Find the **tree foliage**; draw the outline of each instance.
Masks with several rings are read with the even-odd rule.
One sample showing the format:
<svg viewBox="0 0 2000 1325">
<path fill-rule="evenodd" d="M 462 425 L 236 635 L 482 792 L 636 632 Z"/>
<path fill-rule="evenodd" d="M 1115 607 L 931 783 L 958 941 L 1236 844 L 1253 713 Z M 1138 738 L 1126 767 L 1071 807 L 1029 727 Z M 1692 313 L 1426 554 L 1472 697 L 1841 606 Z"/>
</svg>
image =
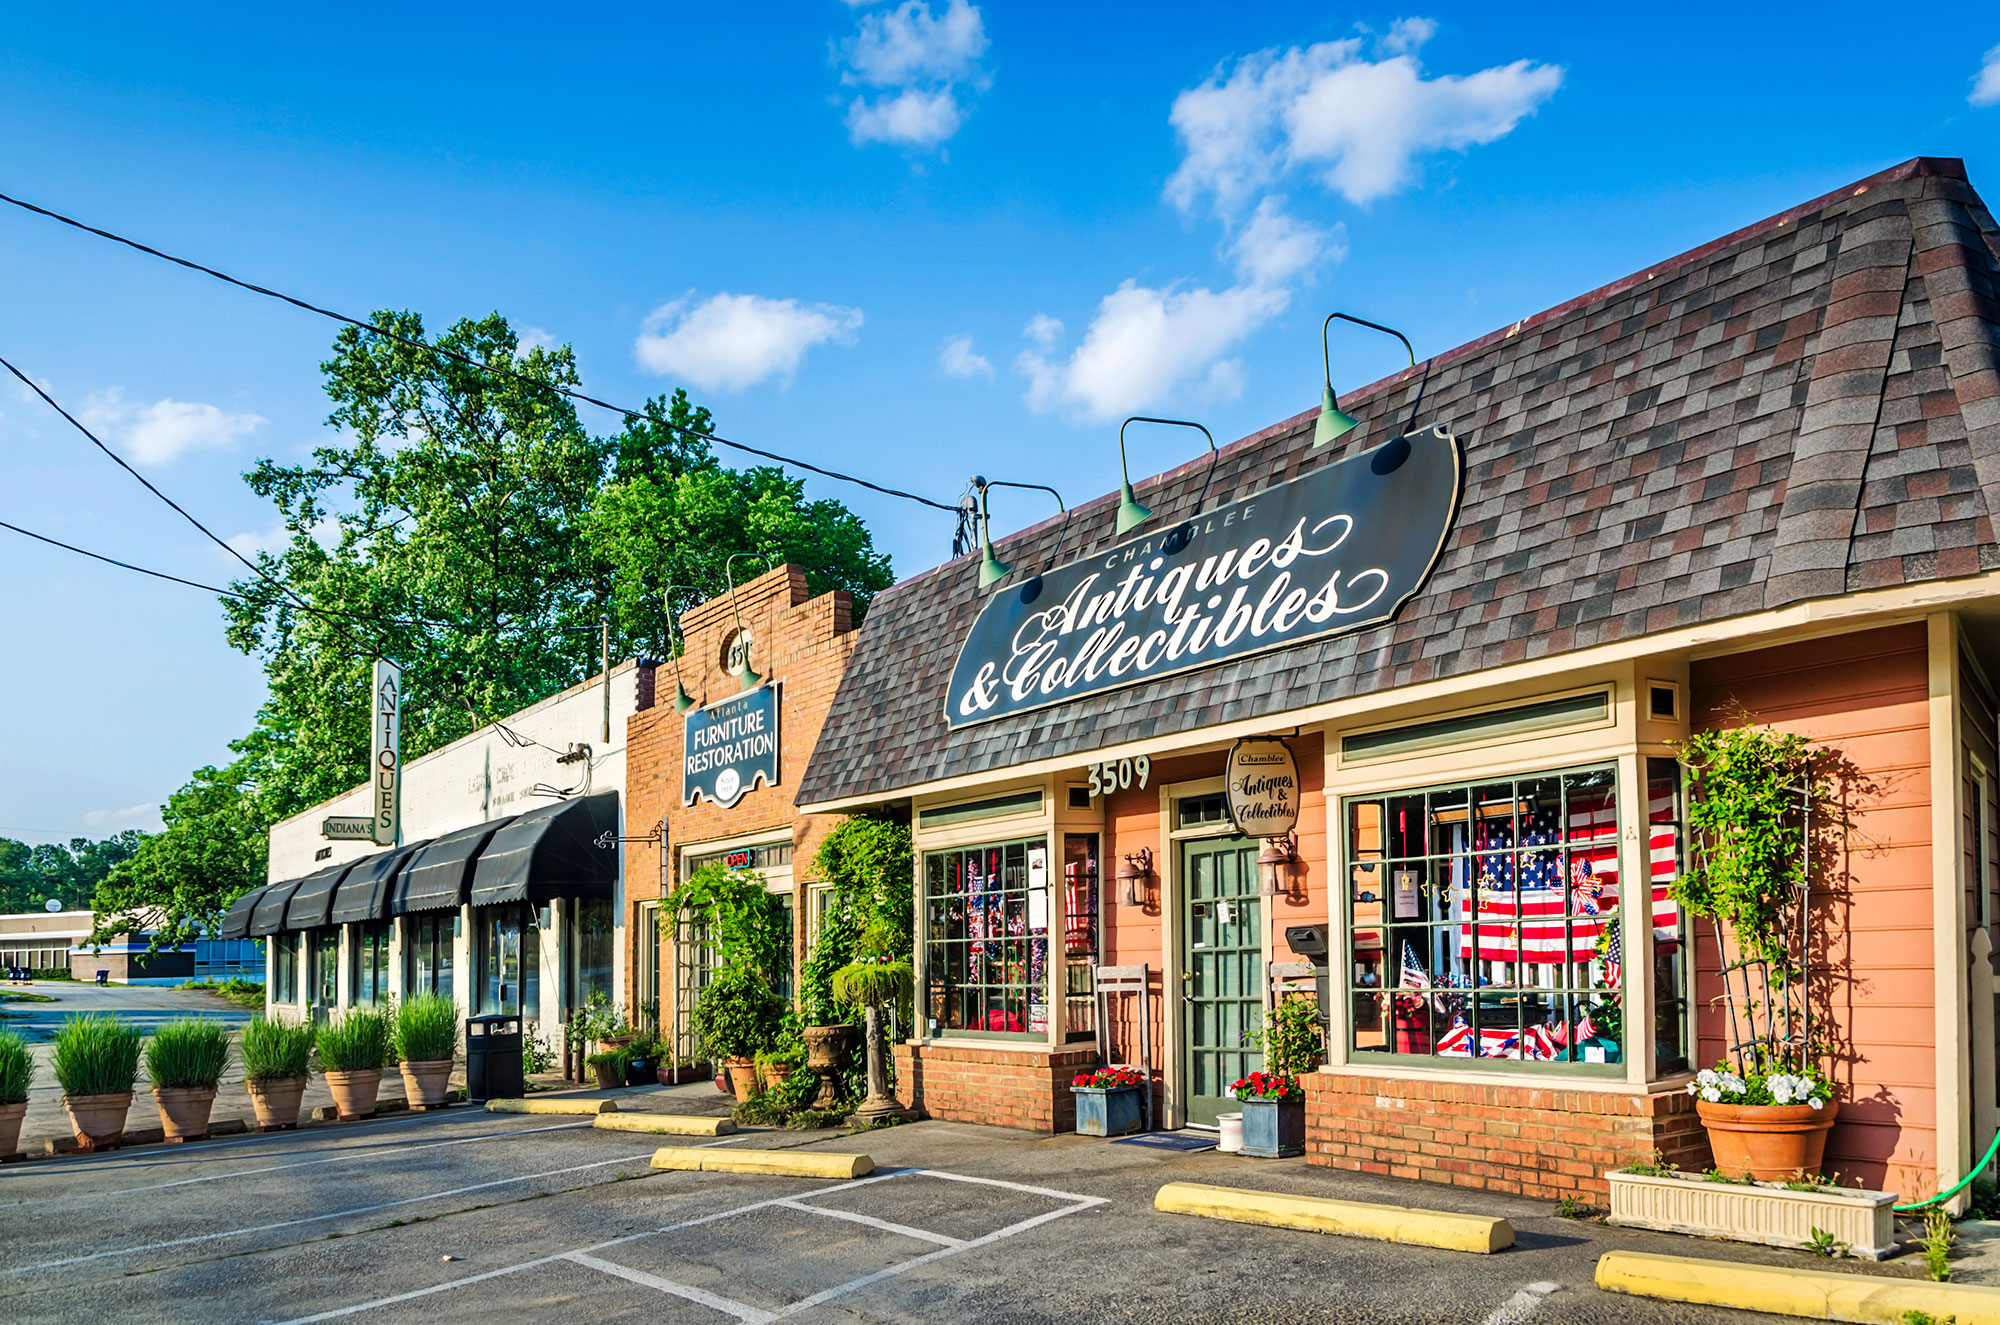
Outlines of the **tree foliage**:
<svg viewBox="0 0 2000 1325">
<path fill-rule="evenodd" d="M 148 928 L 155 929 L 154 946 L 172 946 L 196 938 L 236 896 L 265 881 L 269 822 L 252 787 L 246 784 L 243 760 L 223 768 L 205 767 L 196 771 L 188 783 L 171 795 L 162 810 L 163 830 L 148 837 L 97 886 L 93 900 L 95 938 Z"/>
<path fill-rule="evenodd" d="M 790 974 L 793 932 L 781 896 L 768 890 L 763 875 L 750 871 L 732 870 L 711 861 L 675 886 L 665 901 L 668 913 L 705 930 L 716 954 L 716 969 L 747 968 L 766 982 L 778 982 Z"/>
<path fill-rule="evenodd" d="M 66 844 L 53 843 L 32 845 L 0 837 L 0 912 L 14 913 L 43 910 L 47 899 L 58 899 L 67 910 L 88 906 L 100 882 L 139 848 L 146 835 L 138 830 L 127 830 L 101 840 L 75 838 Z"/>
<path fill-rule="evenodd" d="M 842 821 L 823 838 L 812 863 L 816 878 L 832 884 L 835 891 L 820 922 L 817 937 L 802 970 L 799 994 L 802 1014 L 809 1024 L 831 1024 L 845 1019 L 840 1005 L 854 1003 L 843 989 L 842 972 L 859 957 L 906 962 L 913 956 L 913 848 L 909 826 L 887 819 L 859 816 Z"/>
</svg>

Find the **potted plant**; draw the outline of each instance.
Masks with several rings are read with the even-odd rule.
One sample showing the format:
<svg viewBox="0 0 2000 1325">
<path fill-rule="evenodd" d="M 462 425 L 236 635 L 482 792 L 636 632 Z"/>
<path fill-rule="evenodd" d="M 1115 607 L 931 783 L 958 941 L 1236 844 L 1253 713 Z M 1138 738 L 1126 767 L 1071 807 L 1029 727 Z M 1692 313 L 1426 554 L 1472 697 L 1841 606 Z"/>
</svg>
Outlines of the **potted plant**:
<svg viewBox="0 0 2000 1325">
<path fill-rule="evenodd" d="M 64 1093 L 63 1102 L 82 1150 L 89 1151 L 115 1146 L 121 1140 L 139 1065 L 142 1032 L 103 1014 L 89 1013 L 70 1016 L 58 1031 L 54 1043 L 54 1070 Z"/>
<path fill-rule="evenodd" d="M 573 1015 L 567 1027 L 567 1034 L 571 1048 L 579 1050 L 594 1041 L 600 1051 L 624 1048 L 631 1043 L 634 1033 L 623 1012 L 605 993 L 600 991 L 589 994 L 584 1006 Z"/>
<path fill-rule="evenodd" d="M 1804 935 L 1810 906 L 1809 823 L 1840 825 L 1829 781 L 1816 767 L 1816 757 L 1805 736 L 1748 725 L 1690 735 L 1678 748 L 1688 778 L 1692 863 L 1671 888 L 1672 897 L 1691 915 L 1710 919 L 1723 969 L 1741 974 L 1723 982 L 1732 1059 L 1700 1074 L 1688 1087 L 1710 1142 L 1716 1168 L 1729 1176 L 1777 1180 L 1819 1173 L 1827 1135 L 1839 1112 L 1831 1086 L 1819 1069 L 1821 1053 L 1812 1025 L 1814 1005 Z"/>
<path fill-rule="evenodd" d="M 451 1075 L 458 1046 L 458 1015 L 455 1000 L 441 994 L 425 993 L 406 998 L 395 1010 L 394 1047 L 405 1086 L 406 1098 L 411 1108 L 430 1109 L 444 1107 L 449 1100 Z"/>
<path fill-rule="evenodd" d="M 1263 1072 L 1254 1072 L 1232 1084 L 1230 1093 L 1245 1106 L 1242 1111 L 1243 1141 L 1241 1155 L 1262 1158 L 1289 1158 L 1303 1153 L 1305 1124 L 1303 1091 L 1295 1077 Z"/>
<path fill-rule="evenodd" d="M 244 1067 L 246 1091 L 251 1097 L 259 1131 L 269 1131 L 297 1127 L 318 1029 L 309 1021 L 293 1022 L 260 1014 L 253 1017 L 241 1036 L 240 1049 Z"/>
<path fill-rule="evenodd" d="M 229 1058 L 229 1036 L 226 1027 L 215 1018 L 191 1017 L 173 1020 L 157 1029 L 145 1046 L 145 1060 L 166 1141 L 176 1143 L 207 1138 L 214 1099 Z"/>
<path fill-rule="evenodd" d="M 366 1009 L 350 1009 L 340 1021 L 320 1031 L 316 1047 L 321 1072 L 327 1082 L 341 1121 L 350 1121 L 374 1115 L 383 1070 L 392 1057 L 391 1028 L 386 1014 Z"/>
<path fill-rule="evenodd" d="M 624 1086 L 643 1086 L 655 1080 L 660 1053 L 659 1040 L 649 1031 L 636 1028 L 632 1038 L 621 1050 L 622 1078 Z"/>
<path fill-rule="evenodd" d="M 753 1054 L 770 1042 L 784 1012 L 782 1001 L 759 971 L 747 966 L 728 966 L 717 971 L 700 994 L 690 1021 L 710 1062 L 724 1067 L 739 1102 L 747 1102 L 758 1088 Z"/>
<path fill-rule="evenodd" d="M 1079 1135 L 1103 1137 L 1121 1136 L 1142 1131 L 1143 1105 L 1142 1091 L 1147 1087 L 1147 1075 L 1134 1069 L 1101 1067 L 1074 1077 L 1071 1086 L 1076 1105 L 1076 1131 Z"/>
<path fill-rule="evenodd" d="M 913 969 L 907 957 L 898 952 L 899 937 L 887 923 L 871 922 L 856 945 L 856 960 L 833 973 L 833 996 L 839 1001 L 865 1009 L 868 1096 L 853 1112 L 856 1120 L 871 1121 L 904 1116 L 902 1108 L 889 1092 L 883 1048 L 881 1004 L 912 998 Z"/>
<path fill-rule="evenodd" d="M 34 1075 L 35 1065 L 26 1041 L 14 1032 L 0 1027 L 0 1159 L 18 1152 L 19 1137 L 27 1105 L 28 1093 Z"/>
<path fill-rule="evenodd" d="M 624 1085 L 624 1050 L 615 1048 L 602 1050 L 586 1057 L 586 1063 L 595 1075 L 596 1084 L 598 1089 L 611 1089 Z"/>
</svg>

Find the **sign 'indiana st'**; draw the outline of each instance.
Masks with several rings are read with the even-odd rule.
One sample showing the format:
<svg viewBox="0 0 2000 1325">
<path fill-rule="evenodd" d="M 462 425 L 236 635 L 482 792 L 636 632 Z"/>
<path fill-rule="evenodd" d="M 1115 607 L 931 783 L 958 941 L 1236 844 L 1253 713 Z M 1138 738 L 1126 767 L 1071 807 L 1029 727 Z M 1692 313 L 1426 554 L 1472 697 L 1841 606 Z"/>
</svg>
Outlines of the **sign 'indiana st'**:
<svg viewBox="0 0 2000 1325">
<path fill-rule="evenodd" d="M 994 595 L 983 607 L 960 652 L 946 697 L 946 722 L 960 726 L 1004 717 L 1323 636 L 1357 630 L 1386 621 L 1424 584 L 1442 549 L 1458 505 L 1463 463 L 1456 437 L 1433 426 L 1052 571 Z"/>
</svg>

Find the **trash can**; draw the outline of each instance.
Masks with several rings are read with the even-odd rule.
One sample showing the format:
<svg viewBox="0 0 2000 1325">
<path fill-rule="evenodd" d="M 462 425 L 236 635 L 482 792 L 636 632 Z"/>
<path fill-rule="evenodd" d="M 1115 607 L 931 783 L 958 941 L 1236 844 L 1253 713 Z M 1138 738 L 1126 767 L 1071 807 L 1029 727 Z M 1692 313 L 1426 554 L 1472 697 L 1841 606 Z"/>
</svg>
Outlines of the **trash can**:
<svg viewBox="0 0 2000 1325">
<path fill-rule="evenodd" d="M 467 1099 L 478 1104 L 491 1099 L 518 1099 L 524 1096 L 523 1043 L 521 1017 L 517 1014 L 491 1014 L 467 1018 L 466 1026 Z"/>
</svg>

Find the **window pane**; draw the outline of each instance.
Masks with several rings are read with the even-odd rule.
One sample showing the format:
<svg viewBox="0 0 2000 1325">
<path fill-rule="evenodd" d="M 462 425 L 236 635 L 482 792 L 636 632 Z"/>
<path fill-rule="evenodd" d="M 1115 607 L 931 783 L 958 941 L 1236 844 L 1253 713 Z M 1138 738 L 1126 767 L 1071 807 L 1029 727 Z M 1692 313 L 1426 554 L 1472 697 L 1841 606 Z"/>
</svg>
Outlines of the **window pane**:
<svg viewBox="0 0 2000 1325">
<path fill-rule="evenodd" d="M 927 854 L 924 868 L 927 966 L 921 997 L 925 1015 L 938 1029 L 1011 1034 L 1046 1033 L 1051 864 L 1045 839 L 1040 838 Z"/>
</svg>

